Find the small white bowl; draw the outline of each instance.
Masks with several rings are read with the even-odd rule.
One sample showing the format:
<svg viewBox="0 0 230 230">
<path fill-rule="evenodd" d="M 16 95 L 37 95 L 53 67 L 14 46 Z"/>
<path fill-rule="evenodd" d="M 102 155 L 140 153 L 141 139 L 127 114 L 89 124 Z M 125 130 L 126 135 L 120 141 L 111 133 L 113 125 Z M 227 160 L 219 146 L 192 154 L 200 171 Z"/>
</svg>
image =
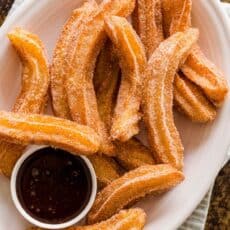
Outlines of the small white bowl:
<svg viewBox="0 0 230 230">
<path fill-rule="evenodd" d="M 18 173 L 24 161 L 31 155 L 37 151 L 41 149 L 49 147 L 50 146 L 44 146 L 32 145 L 34 146 L 29 146 L 27 150 L 25 152 L 17 162 L 13 170 L 12 174 L 10 188 L 11 186 L 11 195 L 14 203 L 17 209 L 24 218 L 32 224 L 41 228 L 50 229 L 61 229 L 69 227 L 78 223 L 85 217 L 91 208 L 94 202 L 96 196 L 97 188 L 97 184 L 96 175 L 93 167 L 89 160 L 85 157 L 84 156 L 80 156 L 84 161 L 88 168 L 89 169 L 92 181 L 92 186 L 91 195 L 87 205 L 86 206 L 82 211 L 82 212 L 72 219 L 66 222 L 59 224 L 50 224 L 42 222 L 34 218 L 24 209 L 19 200 L 16 190 L 16 184 Z"/>
</svg>

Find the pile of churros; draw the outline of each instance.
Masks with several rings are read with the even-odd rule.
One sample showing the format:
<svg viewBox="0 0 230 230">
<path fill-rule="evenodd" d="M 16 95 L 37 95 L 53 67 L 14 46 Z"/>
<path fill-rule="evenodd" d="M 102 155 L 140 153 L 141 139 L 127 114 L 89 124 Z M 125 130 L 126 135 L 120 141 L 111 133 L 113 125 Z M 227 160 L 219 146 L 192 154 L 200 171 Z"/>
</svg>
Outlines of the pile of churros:
<svg viewBox="0 0 230 230">
<path fill-rule="evenodd" d="M 28 144 L 45 144 L 64 149 L 74 154 L 87 155 L 94 166 L 99 184 L 99 190 L 94 204 L 87 218 L 87 226 L 69 228 L 73 230 L 94 230 L 98 229 L 113 230 L 129 229 L 136 230 L 143 229 L 147 217 L 142 209 L 124 209 L 149 194 L 157 194 L 167 191 L 183 181 L 183 155 L 184 148 L 174 120 L 174 108 L 194 122 L 205 123 L 213 121 L 228 92 L 227 82 L 220 70 L 206 58 L 198 44 L 199 30 L 191 27 L 192 0 L 105 0 L 98 4 L 94 0 L 90 0 L 74 11 L 62 29 L 54 51 L 52 63 L 49 67 L 44 46 L 38 37 L 20 28 L 13 30 L 8 36 L 19 55 L 23 66 L 21 91 L 11 112 L 0 111 L 0 168 L 2 173 L 9 178 L 16 162 Z M 145 126 L 149 145 L 145 146 L 137 138 L 142 120 Z M 44 111 L 48 100 L 50 88 L 54 116 L 41 115 Z M 133 20 L 126 20 L 129 15 Z"/>
</svg>

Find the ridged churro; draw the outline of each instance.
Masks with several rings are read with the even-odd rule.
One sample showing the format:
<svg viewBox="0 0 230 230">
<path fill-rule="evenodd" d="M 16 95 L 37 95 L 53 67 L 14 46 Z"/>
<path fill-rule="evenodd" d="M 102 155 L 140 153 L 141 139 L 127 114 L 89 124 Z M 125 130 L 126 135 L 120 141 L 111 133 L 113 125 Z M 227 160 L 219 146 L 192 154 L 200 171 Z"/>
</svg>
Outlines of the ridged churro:
<svg viewBox="0 0 230 230">
<path fill-rule="evenodd" d="M 154 51 L 164 39 L 163 32 L 162 18 L 161 7 L 161 0 L 136 0 L 136 4 L 134 12 L 132 15 L 132 19 L 133 25 L 135 29 L 139 35 L 145 47 L 147 56 L 149 58 L 152 54 Z"/>
<path fill-rule="evenodd" d="M 119 76 L 120 69 L 119 67 L 117 58 L 114 54 L 111 42 L 107 41 L 104 46 L 98 58 L 95 71 L 94 78 L 94 84 L 97 100 L 98 110 L 102 121 L 107 129 L 108 134 L 111 126 L 111 120 L 116 100 L 116 95 L 118 90 Z M 109 157 L 103 156 L 92 156 L 89 158 L 94 167 L 97 177 L 98 184 L 100 189 L 106 186 L 114 180 L 121 176 L 122 170 L 115 160 Z"/>
<path fill-rule="evenodd" d="M 68 230 L 141 230 L 143 229 L 146 222 L 146 216 L 145 212 L 141 209 L 137 208 L 133 209 L 123 210 L 113 216 L 109 219 L 99 223 L 92 225 L 88 226 L 84 226 L 72 227 L 65 229 Z M 28 229 L 30 230 L 42 230 L 41 228 L 33 227 Z"/>
<path fill-rule="evenodd" d="M 176 16 L 172 23 L 173 27 L 176 29 L 179 25 L 183 28 L 186 24 L 191 25 L 191 19 L 187 16 L 190 12 L 191 8 L 191 4 L 188 3 L 183 9 L 183 3 L 181 6 L 182 1 L 164 1 L 154 0 L 149 1 L 137 0 L 136 3 L 136 7 L 133 16 L 133 23 L 136 30 L 140 36 L 142 41 L 145 46 L 145 48 L 148 58 L 164 39 L 163 30 L 163 25 L 164 23 L 165 35 L 168 36 L 172 19 L 171 20 L 171 15 L 172 4 L 176 5 L 177 12 L 173 12 Z M 197 89 L 196 85 L 192 88 L 196 88 L 196 89 L 185 92 L 185 86 L 188 91 L 193 85 L 190 84 L 186 86 L 187 81 L 182 80 L 184 79 L 179 79 L 175 84 L 179 81 L 184 83 L 183 89 L 178 88 L 182 85 L 179 84 L 175 87 L 174 92 L 176 95 L 174 98 L 174 103 L 178 111 L 186 111 L 186 113 L 184 112 L 183 113 L 195 122 L 207 122 L 213 120 L 215 112 L 210 105 L 208 111 L 205 111 L 210 103 L 208 99 L 204 96 L 202 91 Z M 197 98 L 202 98 L 201 103 L 194 103 L 194 99 L 199 99 Z M 164 4 L 164 18 L 162 15 L 161 4 Z M 182 10 L 184 18 L 178 18 Z M 195 113 L 198 108 L 199 112 Z M 189 106 L 190 111 L 187 110 Z M 187 2 L 187 0 L 182 2 Z M 177 77 L 180 78 L 180 75 Z M 193 91 L 195 94 L 194 96 Z"/>
<path fill-rule="evenodd" d="M 162 0 L 162 4 L 163 22 L 164 27 L 163 25 L 165 36 L 167 37 L 175 33 L 176 32 L 182 32 L 191 27 L 191 18 L 192 4 L 192 0 L 177 0 L 173 1 L 169 0 Z"/>
<path fill-rule="evenodd" d="M 21 89 L 20 93 L 17 98 L 12 110 L 13 112 L 26 113 L 42 113 L 46 105 L 48 89 L 50 81 L 48 64 L 45 51 L 42 43 L 37 36 L 19 28 L 17 28 L 8 34 L 9 39 L 16 50 L 19 56 L 22 63 L 23 68 L 22 72 Z M 21 155 L 25 147 L 26 146 L 14 144 L 1 141 L 0 144 L 0 169 L 5 176 L 10 177 L 13 168 L 17 160 Z"/>
<path fill-rule="evenodd" d="M 110 41 L 108 41 L 105 45 L 99 56 L 96 67 L 94 78 L 94 82 L 97 98 L 98 107 L 100 115 L 102 120 L 106 125 L 107 129 L 110 130 L 112 117 L 114 110 L 115 105 L 120 81 L 120 70 L 117 57 L 114 53 L 114 50 Z M 115 145 L 116 159 L 125 169 L 130 170 L 146 164 L 154 164 L 154 160 L 150 150 L 146 147 L 139 141 L 135 138 L 133 138 L 128 141 L 124 143 L 116 141 Z M 107 169 L 104 170 L 109 172 L 104 174 L 96 173 L 99 181 L 105 181 L 111 182 L 115 177 L 113 176 L 108 176 L 111 174 L 115 175 L 114 170 L 114 166 L 109 161 L 107 164 Z M 95 167 L 96 172 L 99 171 L 104 171 L 103 167 L 96 163 Z M 99 159 L 103 161 L 105 159 Z M 109 179 L 105 180 L 105 177 Z M 115 168 L 119 168 L 118 166 Z"/>
<path fill-rule="evenodd" d="M 208 60 L 197 44 L 191 52 L 187 59 L 185 63 L 181 68 L 181 70 L 185 75 L 189 79 L 202 89 L 206 96 L 212 101 L 215 106 L 219 107 L 223 102 L 228 92 L 228 86 L 227 82 L 222 73 L 212 62 Z M 172 33 L 183 31 L 191 27 L 191 18 L 192 0 L 178 0 L 174 1 L 168 0 L 163 0 L 162 6 L 164 18 L 164 27 L 169 29 L 169 34 L 174 34 Z M 170 19 L 167 19 L 169 16 L 170 14 Z"/>
<path fill-rule="evenodd" d="M 88 157 L 93 166 L 94 167 L 97 178 L 98 184 L 98 188 L 101 189 L 108 185 L 109 184 L 114 180 L 118 178 L 122 175 L 123 171 L 121 168 L 113 158 L 105 156 L 90 156 Z"/>
<path fill-rule="evenodd" d="M 71 119 L 71 117 L 67 101 L 67 97 L 64 85 L 65 79 L 69 73 L 69 69 L 68 65 L 67 58 L 71 60 L 73 57 L 67 52 L 68 48 L 71 44 L 73 39 L 76 35 L 81 26 L 83 21 L 95 11 L 95 7 L 97 7 L 96 2 L 92 0 L 85 3 L 82 7 L 78 8 L 72 12 L 72 14 L 65 24 L 58 40 L 54 51 L 52 64 L 50 69 L 51 81 L 51 88 L 52 104 L 53 110 L 56 116 L 67 119 Z"/>
<path fill-rule="evenodd" d="M 186 58 L 195 42 L 198 40 L 198 30 L 194 29 L 190 29 L 183 33 L 178 32 L 160 44 L 151 57 L 148 63 L 146 74 L 146 80 L 145 89 L 143 93 L 143 108 L 145 124 L 148 130 L 148 136 L 150 145 L 154 152 L 156 160 L 163 163 L 169 163 L 181 170 L 183 167 L 183 148 L 177 128 L 175 127 L 173 115 L 173 84 L 176 71 Z"/>
<path fill-rule="evenodd" d="M 0 139 L 17 144 L 27 145 L 30 144 L 40 144 L 49 145 L 66 150 L 74 154 L 92 155 L 98 151 L 100 144 L 100 139 L 98 135 L 90 128 L 86 126 L 80 125 L 68 120 L 49 116 L 34 114 L 24 114 L 8 112 L 0 111 Z"/>
<path fill-rule="evenodd" d="M 94 11 L 90 16 L 86 17 L 84 22 L 81 23 L 81 27 L 79 28 L 75 37 L 72 41 L 71 45 L 67 51 L 68 55 L 73 56 L 73 59 L 69 61 L 69 72 L 68 76 L 65 80 L 65 84 L 70 112 L 73 120 L 81 124 L 84 124 L 89 126 L 99 133 L 102 139 L 102 145 L 100 151 L 101 152 L 108 155 L 114 155 L 114 150 L 113 145 L 110 140 L 109 136 L 103 123 L 100 118 L 98 111 L 95 93 L 93 85 L 93 72 L 95 65 L 96 59 L 101 49 L 106 37 L 106 34 L 104 30 L 104 15 L 115 15 L 128 16 L 132 11 L 134 7 L 134 0 L 111 0 L 102 2 Z"/>
<path fill-rule="evenodd" d="M 192 51 L 192 52 L 188 57 L 185 63 L 181 68 L 181 70 L 185 75 L 185 76 L 201 88 L 205 94 L 212 102 L 216 107 L 220 107 L 222 104 L 228 92 L 228 84 L 223 74 L 212 62 L 208 60 L 204 54 L 197 45 Z"/>
<path fill-rule="evenodd" d="M 189 117 L 192 121 L 204 123 L 212 121 L 216 118 L 216 110 L 215 108 L 212 104 L 201 91 L 200 88 L 193 83 L 189 80 L 184 77 L 182 73 L 180 73 L 176 75 L 174 82 L 174 106 L 182 113 L 183 113 Z"/>
<path fill-rule="evenodd" d="M 114 181 L 98 193 L 94 204 L 91 210 L 88 215 L 87 219 L 90 224 L 99 222 L 108 218 L 112 216 L 120 210 L 132 203 L 144 197 L 149 194 L 162 192 L 168 190 L 173 187 L 180 183 L 184 178 L 183 174 L 171 166 L 166 164 L 164 165 L 153 165 L 155 166 L 148 165 L 140 167 L 125 174 L 125 175 Z"/>
<path fill-rule="evenodd" d="M 156 163 L 150 150 L 145 146 L 138 140 L 135 138 L 133 138 L 127 142 L 123 143 L 120 142 L 116 144 L 116 158 L 120 165 L 126 169 L 127 170 L 131 170 L 147 164 L 152 165 Z"/>
<path fill-rule="evenodd" d="M 116 48 L 117 53 L 119 58 L 122 72 L 122 76 L 121 83 L 118 95 L 117 102 L 114 113 L 113 121 L 111 130 L 111 134 L 112 138 L 124 142 L 128 140 L 139 132 L 138 123 L 141 117 L 140 113 L 141 95 L 142 81 L 144 77 L 144 72 L 146 65 L 146 60 L 144 48 L 139 38 L 128 21 L 124 18 L 114 16 L 106 18 L 106 24 L 105 28 L 108 35 L 112 41 Z"/>
</svg>

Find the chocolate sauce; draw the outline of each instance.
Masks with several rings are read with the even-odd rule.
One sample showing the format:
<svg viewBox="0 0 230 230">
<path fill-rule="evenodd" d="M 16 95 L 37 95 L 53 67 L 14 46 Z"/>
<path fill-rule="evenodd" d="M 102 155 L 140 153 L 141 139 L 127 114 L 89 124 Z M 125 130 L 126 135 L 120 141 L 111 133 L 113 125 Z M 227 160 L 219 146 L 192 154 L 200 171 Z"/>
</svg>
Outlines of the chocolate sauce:
<svg viewBox="0 0 230 230">
<path fill-rule="evenodd" d="M 69 153 L 59 149 L 54 149 L 50 147 L 39 150 L 26 159 L 19 171 L 16 183 L 17 194 L 23 208 L 34 218 L 45 223 L 56 224 L 62 223 L 67 221 L 78 215 L 84 208 L 87 204 L 90 198 L 92 186 L 92 182 L 89 169 L 83 160 L 79 156 L 74 156 Z"/>
</svg>

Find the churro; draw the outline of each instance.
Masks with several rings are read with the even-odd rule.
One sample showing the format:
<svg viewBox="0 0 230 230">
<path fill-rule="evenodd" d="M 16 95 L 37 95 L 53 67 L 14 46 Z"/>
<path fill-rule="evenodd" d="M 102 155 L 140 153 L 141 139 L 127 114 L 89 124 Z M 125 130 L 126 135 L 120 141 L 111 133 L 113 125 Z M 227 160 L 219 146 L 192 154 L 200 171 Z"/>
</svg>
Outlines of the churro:
<svg viewBox="0 0 230 230">
<path fill-rule="evenodd" d="M 64 85 L 65 79 L 68 75 L 69 68 L 68 65 L 67 58 L 71 60 L 73 57 L 69 54 L 67 50 L 76 34 L 78 29 L 80 29 L 82 23 L 88 16 L 94 12 L 97 6 L 96 2 L 92 0 L 85 3 L 82 7 L 78 8 L 72 12 L 72 14 L 65 24 L 58 40 L 54 51 L 52 64 L 50 69 L 51 81 L 51 85 L 52 107 L 55 115 L 59 117 L 67 119 L 71 119 L 71 117 L 67 101 L 67 97 Z"/>
<path fill-rule="evenodd" d="M 190 29 L 185 32 L 178 32 L 160 44 L 151 57 L 148 64 L 146 75 L 145 89 L 143 93 L 143 106 L 144 118 L 148 131 L 148 137 L 150 145 L 158 162 L 169 163 L 181 170 L 183 167 L 183 148 L 177 128 L 175 127 L 173 115 L 173 84 L 175 75 L 178 68 L 183 62 L 189 54 L 193 44 L 198 40 L 198 30 L 194 29 Z"/>
<path fill-rule="evenodd" d="M 202 89 L 206 96 L 212 101 L 215 106 L 219 107 L 223 102 L 228 92 L 228 86 L 227 82 L 222 73 L 212 62 L 208 60 L 197 44 L 192 50 L 185 63 L 181 68 L 181 70 L 185 75 L 189 79 Z M 164 21 L 164 27 L 169 29 L 169 34 L 186 30 L 187 28 L 191 27 L 191 18 L 192 0 L 179 0 L 175 1 L 167 0 L 163 0 L 162 6 L 164 18 L 166 18 Z M 170 19 L 166 19 L 169 17 L 170 14 Z"/>
<path fill-rule="evenodd" d="M 212 102 L 216 107 L 220 107 L 222 104 L 228 92 L 228 84 L 223 74 L 212 62 L 208 60 L 204 54 L 197 45 L 192 51 L 192 52 L 188 57 L 185 63 L 181 68 L 181 70 L 185 75 L 185 76 L 201 88 L 205 94 Z"/>
<path fill-rule="evenodd" d="M 68 55 L 73 56 L 73 59 L 69 61 L 69 72 L 68 76 L 65 80 L 65 84 L 70 112 L 73 120 L 81 124 L 88 125 L 101 135 L 102 142 L 101 140 L 102 145 L 100 151 L 105 154 L 112 155 L 114 154 L 114 149 L 104 125 L 100 118 L 98 111 L 95 93 L 93 86 L 93 72 L 97 56 L 101 49 L 106 37 L 104 29 L 104 15 L 115 15 L 128 16 L 132 11 L 134 7 L 134 0 L 109 0 L 101 3 L 94 11 L 91 15 L 85 18 L 77 32 L 77 33 L 67 51 Z"/>
<path fill-rule="evenodd" d="M 174 82 L 174 106 L 182 113 L 188 116 L 192 121 L 204 123 L 212 121 L 216 118 L 216 110 L 214 106 L 212 104 L 201 91 L 200 88 L 190 81 L 191 80 L 186 79 L 182 73 L 180 73 L 176 75 Z"/>
<path fill-rule="evenodd" d="M 137 208 L 132 208 L 134 209 L 123 210 L 111 217 L 111 218 L 99 223 L 92 225 L 88 226 L 84 226 L 72 227 L 65 229 L 68 230 L 141 230 L 143 229 L 146 222 L 146 216 L 145 212 L 141 209 Z M 35 227 L 33 227 L 28 230 L 42 230 L 42 229 Z"/>
<path fill-rule="evenodd" d="M 90 156 L 88 157 L 94 167 L 97 178 L 98 184 L 98 188 L 101 189 L 109 184 L 114 180 L 118 178 L 122 175 L 123 171 L 121 168 L 113 158 L 105 156 Z"/>
<path fill-rule="evenodd" d="M 173 1 L 169 0 L 162 0 L 162 4 L 163 22 L 163 27 L 166 38 L 167 37 L 175 33 L 176 32 L 182 32 L 191 27 L 191 16 L 192 4 L 192 0 L 177 0 Z"/>
<path fill-rule="evenodd" d="M 162 192 L 168 190 L 173 187 L 180 183 L 184 178 L 183 174 L 171 166 L 166 164 L 161 165 L 148 165 L 140 167 L 134 170 L 127 173 L 118 179 L 114 181 L 98 193 L 94 204 L 91 210 L 88 215 L 88 223 L 96 223 L 100 221 L 105 220 L 109 218 L 120 210 L 132 203 L 144 197 L 149 194 Z"/>
<path fill-rule="evenodd" d="M 24 114 L 0 111 L 0 139 L 17 144 L 27 145 L 30 144 L 40 144 L 49 145 L 66 150 L 74 154 L 78 154 L 91 155 L 97 152 L 99 148 L 100 144 L 100 139 L 98 135 L 90 128 L 86 126 L 80 125 L 68 120 L 49 116 L 34 114 Z"/>
<path fill-rule="evenodd" d="M 138 123 L 141 118 L 140 112 L 141 96 L 142 81 L 144 77 L 144 72 L 146 65 L 146 60 L 144 48 L 139 38 L 128 21 L 124 18 L 118 17 L 116 16 L 106 17 L 106 24 L 105 28 L 108 35 L 112 41 L 116 48 L 119 59 L 122 72 L 122 76 L 121 83 L 118 95 L 117 102 L 114 113 L 113 122 L 111 130 L 111 134 L 112 138 L 124 142 L 128 140 L 139 132 L 139 128 Z"/>
<path fill-rule="evenodd" d="M 146 53 L 148 58 L 151 56 L 154 51 L 164 39 L 163 32 L 162 20 L 161 5 L 161 0 L 136 0 L 136 4 L 134 12 L 132 15 L 132 19 L 133 25 L 135 29 L 139 35 L 145 47 Z"/>
<path fill-rule="evenodd" d="M 45 107 L 47 99 L 47 94 L 50 81 L 48 64 L 45 51 L 42 43 L 37 36 L 19 28 L 18 28 L 7 34 L 12 44 L 18 53 L 23 67 L 21 85 L 21 90 L 19 94 L 13 107 L 12 111 L 22 113 L 42 113 Z M 1 141 L 0 146 L 0 168 L 3 174 L 9 177 L 15 164 L 17 160 L 21 155 L 25 147 L 25 146 L 9 143 Z"/>
<path fill-rule="evenodd" d="M 94 84 L 96 92 L 99 112 L 102 120 L 106 125 L 107 129 L 110 130 L 111 124 L 112 116 L 116 102 L 117 94 L 120 81 L 120 74 L 118 60 L 117 56 L 114 54 L 114 50 L 110 41 L 108 41 L 105 45 L 100 54 L 97 62 L 96 69 L 94 77 Z M 135 138 L 133 138 L 128 141 L 124 143 L 116 141 L 115 145 L 116 159 L 125 169 L 130 170 L 146 164 L 154 164 L 154 160 L 152 155 L 149 149 L 143 145 L 140 141 Z M 106 181 L 110 182 L 114 179 L 116 174 L 113 168 L 119 168 L 118 166 L 114 167 L 109 160 L 105 169 L 98 164 L 95 165 L 96 171 L 101 171 L 105 170 L 111 172 L 106 174 L 96 173 L 99 181 L 105 181 L 105 176 L 107 177 Z M 106 176 L 111 174 L 115 176 Z M 99 159 L 103 161 L 105 159 Z"/>
<path fill-rule="evenodd" d="M 148 58 L 164 39 L 163 28 L 165 29 L 165 35 L 168 37 L 171 23 L 171 9 L 173 4 L 176 5 L 177 12 L 173 12 L 177 17 L 174 18 L 178 20 L 174 20 L 173 20 L 172 24 L 175 29 L 178 27 L 178 23 L 175 22 L 180 22 L 180 26 L 190 25 L 190 18 L 185 16 L 189 14 L 191 8 L 191 4 L 187 4 L 184 8 L 184 18 L 178 19 L 178 15 L 182 11 L 183 5 L 178 5 L 182 3 L 181 1 L 160 1 L 158 0 L 150 1 L 137 0 L 136 3 L 136 7 L 133 16 L 133 23 L 136 30 L 140 36 L 145 48 Z M 183 89 L 178 88 L 182 85 L 178 84 L 174 89 L 174 93 L 177 95 L 174 98 L 174 103 L 177 110 L 181 112 L 184 111 L 183 113 L 192 120 L 196 122 L 206 122 L 211 121 L 214 117 L 215 112 L 210 105 L 209 110 L 205 112 L 209 104 L 209 100 L 204 96 L 202 90 L 194 89 L 195 96 L 192 90 L 185 92 L 185 86 L 186 90 L 191 89 L 192 85 L 186 86 L 187 81 L 185 81 L 182 79 L 178 79 L 178 81 L 183 82 Z M 197 103 L 193 103 L 195 98 L 202 98 L 202 103 Z M 161 4 L 164 4 L 164 18 L 162 15 Z M 189 106 L 190 111 L 187 110 Z M 195 112 L 199 109 L 198 113 Z M 197 88 L 195 85 L 193 88 Z M 198 104 L 199 104 L 199 108 L 197 108 Z M 177 76 L 180 78 L 180 75 Z"/>
<path fill-rule="evenodd" d="M 120 142 L 116 144 L 116 158 L 120 165 L 126 169 L 127 170 L 131 170 L 147 164 L 152 165 L 156 163 L 150 150 L 145 146 L 138 140 L 135 138 L 133 138 L 127 142 L 123 143 Z"/>
</svg>

